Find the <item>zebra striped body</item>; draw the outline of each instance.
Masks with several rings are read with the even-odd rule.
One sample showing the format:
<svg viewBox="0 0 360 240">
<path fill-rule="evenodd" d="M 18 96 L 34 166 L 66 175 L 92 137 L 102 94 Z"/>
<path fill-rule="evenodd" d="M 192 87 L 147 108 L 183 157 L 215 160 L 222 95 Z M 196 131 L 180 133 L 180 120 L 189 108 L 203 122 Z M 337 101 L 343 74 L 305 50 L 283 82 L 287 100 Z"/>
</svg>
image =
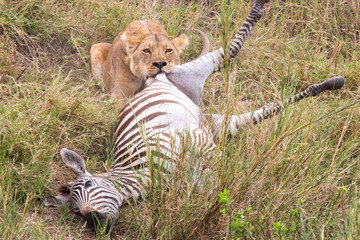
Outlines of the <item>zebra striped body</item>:
<svg viewBox="0 0 360 240">
<path fill-rule="evenodd" d="M 51 206 L 70 204 L 85 217 L 91 227 L 100 222 L 102 226 L 107 221 L 111 224 L 117 217 L 119 213 L 119 208 L 131 199 L 139 199 L 144 193 L 144 186 L 150 182 L 152 178 L 149 163 L 154 164 L 167 181 L 171 181 L 171 176 L 178 166 L 185 142 L 191 142 L 191 154 L 196 158 L 195 162 L 191 167 L 201 170 L 204 158 L 210 159 L 215 153 L 216 146 L 213 140 L 214 136 L 225 133 L 236 134 L 239 128 L 251 123 L 255 124 L 266 118 L 270 117 L 281 110 L 281 105 L 275 101 L 253 112 L 240 115 L 225 116 L 213 114 L 204 116 L 198 106 L 201 101 L 202 93 L 205 82 L 209 75 L 218 70 L 224 59 L 224 51 L 220 48 L 201 57 L 191 62 L 178 66 L 169 74 L 160 74 L 146 82 L 147 87 L 132 98 L 119 115 L 119 121 L 115 128 L 114 141 L 114 158 L 113 163 L 109 171 L 103 174 L 91 174 L 86 169 L 84 160 L 79 154 L 67 149 L 61 149 L 62 161 L 78 175 L 76 181 L 68 183 L 60 189 L 61 195 L 48 199 L 45 204 Z M 256 0 L 254 7 L 231 43 L 230 50 L 230 60 L 239 52 L 246 38 L 255 24 L 261 18 L 263 5 L 268 0 Z M 324 90 L 332 90 L 340 88 L 343 84 L 343 79 L 339 77 L 311 87 L 288 101 L 288 103 L 297 101 L 312 94 L 317 94 Z M 200 175 L 194 175 L 194 182 L 199 181 Z"/>
<path fill-rule="evenodd" d="M 170 139 L 188 132 L 201 132 L 206 138 L 205 142 L 213 140 L 210 132 L 208 132 L 208 127 L 203 115 L 198 106 L 193 103 L 185 94 L 180 91 L 171 83 L 167 79 L 165 75 L 158 75 L 151 85 L 131 99 L 131 103 L 125 107 L 119 116 L 119 121 L 115 130 L 115 153 L 114 166 L 118 166 L 123 172 L 127 169 L 136 168 L 139 164 L 143 162 L 139 156 L 146 156 L 145 145 L 152 148 L 156 148 L 160 140 L 161 150 L 164 155 L 171 157 L 178 147 L 170 145 Z M 198 141 L 195 137 L 194 142 Z M 136 162 L 131 160 L 136 159 Z"/>
<path fill-rule="evenodd" d="M 165 75 L 158 75 L 146 89 L 136 95 L 130 100 L 130 104 L 125 107 L 119 116 L 119 121 L 115 129 L 114 163 L 110 169 L 111 175 L 119 176 L 120 181 L 125 174 L 127 178 L 132 178 L 131 186 L 137 192 L 141 193 L 141 185 L 138 181 L 139 177 L 144 182 L 149 181 L 150 178 L 148 169 L 146 164 L 151 153 L 156 151 L 156 156 L 160 156 L 155 163 L 160 166 L 168 176 L 176 169 L 177 156 L 181 153 L 184 136 L 188 136 L 195 150 L 201 148 L 203 153 L 210 154 L 214 150 L 215 146 L 211 132 L 207 122 L 198 106 L 172 84 Z"/>
</svg>

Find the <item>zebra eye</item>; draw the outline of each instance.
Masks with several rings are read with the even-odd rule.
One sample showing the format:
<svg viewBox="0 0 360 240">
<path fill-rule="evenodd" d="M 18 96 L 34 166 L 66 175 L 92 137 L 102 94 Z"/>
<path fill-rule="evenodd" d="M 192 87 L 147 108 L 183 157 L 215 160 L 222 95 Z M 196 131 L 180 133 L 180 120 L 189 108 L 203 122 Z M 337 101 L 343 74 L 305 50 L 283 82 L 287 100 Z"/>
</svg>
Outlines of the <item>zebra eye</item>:
<svg viewBox="0 0 360 240">
<path fill-rule="evenodd" d="M 86 186 L 84 187 L 88 187 L 92 185 L 92 182 L 89 180 L 90 181 L 86 181 L 84 185 Z"/>
</svg>

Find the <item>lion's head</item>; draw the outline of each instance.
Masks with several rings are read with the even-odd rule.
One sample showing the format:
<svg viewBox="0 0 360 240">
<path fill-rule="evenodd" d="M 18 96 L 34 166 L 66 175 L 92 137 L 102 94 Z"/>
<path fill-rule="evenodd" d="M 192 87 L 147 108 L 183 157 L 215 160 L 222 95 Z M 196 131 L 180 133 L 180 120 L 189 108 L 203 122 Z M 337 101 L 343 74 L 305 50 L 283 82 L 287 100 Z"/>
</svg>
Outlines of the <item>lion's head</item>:
<svg viewBox="0 0 360 240">
<path fill-rule="evenodd" d="M 126 44 L 127 57 L 129 58 L 129 66 L 132 73 L 137 77 L 144 80 L 157 74 L 163 72 L 167 73 L 171 72 L 174 66 L 179 64 L 181 51 L 188 45 L 188 38 L 183 34 L 176 38 L 172 39 L 169 38 L 165 30 L 158 24 L 149 20 L 145 20 L 141 21 L 135 21 L 129 24 L 120 35 L 121 40 Z"/>
</svg>

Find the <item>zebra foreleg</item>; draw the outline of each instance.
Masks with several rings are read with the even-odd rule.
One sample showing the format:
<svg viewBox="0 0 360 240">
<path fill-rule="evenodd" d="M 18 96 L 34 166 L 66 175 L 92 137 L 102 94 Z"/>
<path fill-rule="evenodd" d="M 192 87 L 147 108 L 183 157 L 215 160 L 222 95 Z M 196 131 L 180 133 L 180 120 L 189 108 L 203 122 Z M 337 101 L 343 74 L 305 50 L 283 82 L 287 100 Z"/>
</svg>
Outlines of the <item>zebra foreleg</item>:
<svg viewBox="0 0 360 240">
<path fill-rule="evenodd" d="M 259 109 L 254 111 L 239 115 L 232 115 L 228 116 L 216 114 L 209 114 L 206 116 L 212 124 L 212 131 L 214 136 L 225 133 L 227 134 L 236 135 L 240 129 L 250 124 L 259 124 L 262 120 L 270 118 L 273 116 L 278 114 L 283 109 L 283 105 L 278 101 L 273 101 L 275 102 L 268 103 Z M 324 91 L 329 90 L 336 90 L 341 88 L 344 84 L 344 78 L 340 76 L 338 77 L 331 78 L 321 83 L 312 85 L 305 90 L 296 95 L 285 100 L 285 105 L 297 102 L 304 98 L 317 95 Z"/>
</svg>

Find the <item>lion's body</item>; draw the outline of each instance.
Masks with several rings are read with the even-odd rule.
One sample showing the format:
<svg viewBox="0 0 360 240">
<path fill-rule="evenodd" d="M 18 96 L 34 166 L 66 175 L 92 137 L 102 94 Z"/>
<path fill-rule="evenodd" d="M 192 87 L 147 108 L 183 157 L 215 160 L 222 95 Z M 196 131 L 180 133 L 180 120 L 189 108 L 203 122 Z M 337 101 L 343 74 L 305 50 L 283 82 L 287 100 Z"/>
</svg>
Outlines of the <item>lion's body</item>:
<svg viewBox="0 0 360 240">
<path fill-rule="evenodd" d="M 94 78 L 99 82 L 103 81 L 105 92 L 110 94 L 117 99 L 124 100 L 143 88 L 143 84 L 148 77 L 154 76 L 161 72 L 170 73 L 174 66 L 180 64 L 180 55 L 181 51 L 188 43 L 187 37 L 183 34 L 176 38 L 170 39 L 165 31 L 160 25 L 153 21 L 149 20 L 143 20 L 141 21 L 134 21 L 128 24 L 124 30 L 115 38 L 112 44 L 108 43 L 99 43 L 92 46 L 90 51 L 91 61 L 91 70 Z"/>
</svg>

